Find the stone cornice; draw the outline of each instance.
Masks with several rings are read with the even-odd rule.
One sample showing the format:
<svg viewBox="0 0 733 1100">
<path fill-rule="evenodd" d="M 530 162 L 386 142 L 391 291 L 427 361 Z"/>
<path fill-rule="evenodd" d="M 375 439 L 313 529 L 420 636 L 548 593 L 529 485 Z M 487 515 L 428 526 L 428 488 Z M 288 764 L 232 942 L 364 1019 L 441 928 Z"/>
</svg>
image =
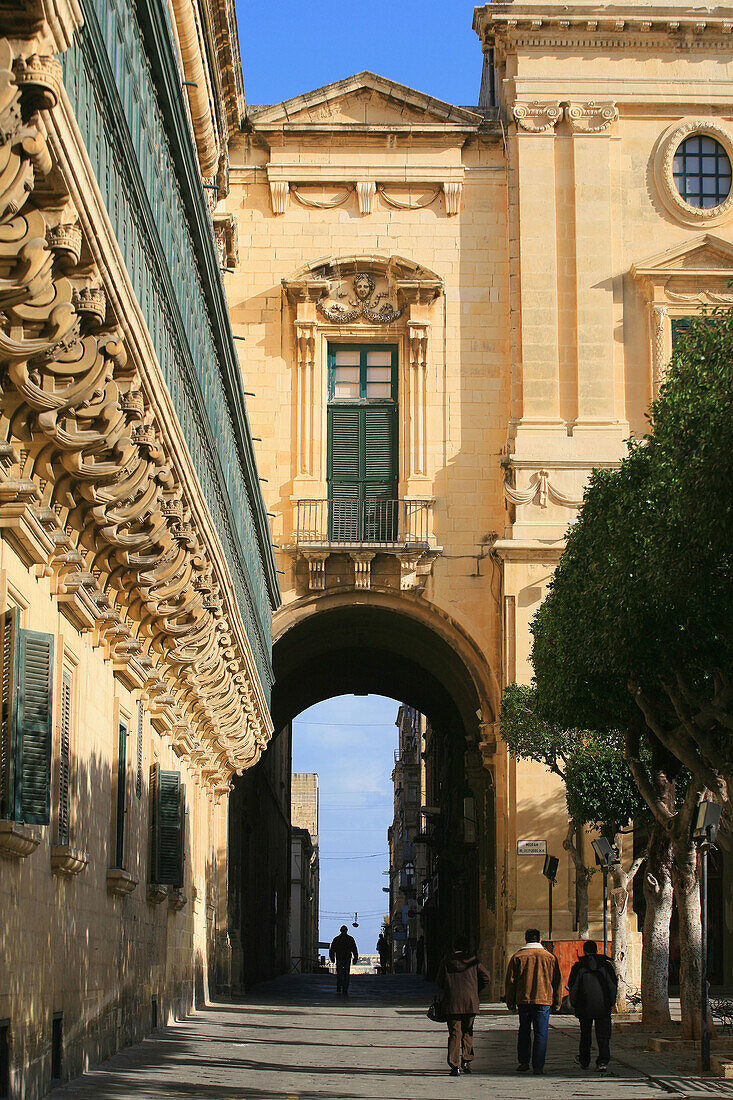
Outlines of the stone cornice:
<svg viewBox="0 0 733 1100">
<path fill-rule="evenodd" d="M 633 42 L 633 46 L 663 44 L 669 47 L 683 41 L 687 48 L 698 43 L 708 45 L 714 38 L 729 43 L 733 26 L 733 16 L 729 8 L 706 9 L 702 7 L 697 11 L 689 5 L 647 4 L 591 5 L 569 4 L 538 4 L 526 3 L 494 3 L 475 9 L 473 28 L 488 46 L 497 40 L 508 46 L 560 45 L 571 46 L 597 42 L 607 48 L 626 48 Z"/>
</svg>

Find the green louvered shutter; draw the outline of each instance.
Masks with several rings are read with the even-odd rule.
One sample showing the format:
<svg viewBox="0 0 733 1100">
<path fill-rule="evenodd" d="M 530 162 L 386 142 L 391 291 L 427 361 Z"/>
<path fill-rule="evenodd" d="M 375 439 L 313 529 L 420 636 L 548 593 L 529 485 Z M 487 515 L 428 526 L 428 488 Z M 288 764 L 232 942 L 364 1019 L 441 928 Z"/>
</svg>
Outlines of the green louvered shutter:
<svg viewBox="0 0 733 1100">
<path fill-rule="evenodd" d="M 393 406 L 369 406 L 361 410 L 364 423 L 364 482 L 363 497 L 365 502 L 363 524 L 365 541 L 392 541 L 396 536 L 396 499 L 397 495 L 396 410 Z"/>
<path fill-rule="evenodd" d="M 331 505 L 331 529 L 328 537 L 336 541 L 353 541 L 359 538 L 360 518 L 359 512 L 361 463 L 361 408 L 352 406 L 331 406 L 328 411 L 329 429 L 328 480 Z"/>
<path fill-rule="evenodd" d="M 152 770 L 151 789 L 153 793 L 153 840 L 152 881 L 156 884 L 181 888 L 183 883 L 183 798 L 180 773 L 162 770 L 156 765 Z"/>
<path fill-rule="evenodd" d="M 0 717 L 0 818 L 9 818 L 13 816 L 14 804 L 13 792 L 14 784 L 12 747 L 16 698 L 15 688 L 19 613 L 18 608 L 12 608 L 0 615 L 0 649 L 2 653 L 2 693 Z"/>
<path fill-rule="evenodd" d="M 18 635 L 18 659 L 16 665 L 16 704 L 12 752 L 13 756 L 15 819 L 33 824 L 48 824 L 50 815 L 50 794 L 52 727 L 53 650 L 54 640 L 52 635 L 21 629 Z"/>
</svg>

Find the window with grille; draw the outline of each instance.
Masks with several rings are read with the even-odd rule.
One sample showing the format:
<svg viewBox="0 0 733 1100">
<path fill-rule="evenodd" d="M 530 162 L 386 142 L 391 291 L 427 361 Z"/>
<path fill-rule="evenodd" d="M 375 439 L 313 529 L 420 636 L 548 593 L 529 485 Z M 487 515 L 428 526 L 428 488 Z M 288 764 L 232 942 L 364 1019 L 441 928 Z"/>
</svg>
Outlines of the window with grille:
<svg viewBox="0 0 733 1100">
<path fill-rule="evenodd" d="M 0 817 L 32 824 L 49 824 L 50 812 L 54 639 L 52 635 L 19 628 L 19 609 L 11 608 L 0 616 L 0 649 L 2 653 L 2 698 L 0 710 Z"/>
<path fill-rule="evenodd" d="M 391 541 L 396 537 L 397 519 L 396 503 L 398 476 L 397 381 L 398 358 L 396 346 L 332 345 L 329 350 L 328 471 L 330 538 L 335 541 Z"/>
<path fill-rule="evenodd" d="M 135 785 L 135 789 L 136 797 L 140 800 L 142 792 L 143 752 L 144 718 L 144 706 L 142 700 L 138 704 L 137 727 L 136 764 Z"/>
<path fill-rule="evenodd" d="M 714 208 L 720 205 L 727 199 L 731 189 L 731 163 L 728 155 L 722 144 L 710 136 L 703 134 L 696 134 L 683 141 L 676 151 L 673 162 L 673 174 L 675 183 L 682 198 L 689 204 L 697 208 Z"/>
<path fill-rule="evenodd" d="M 64 670 L 62 675 L 59 726 L 58 818 L 57 843 L 61 845 L 70 844 L 70 753 L 72 710 L 72 676 L 70 671 Z"/>
</svg>

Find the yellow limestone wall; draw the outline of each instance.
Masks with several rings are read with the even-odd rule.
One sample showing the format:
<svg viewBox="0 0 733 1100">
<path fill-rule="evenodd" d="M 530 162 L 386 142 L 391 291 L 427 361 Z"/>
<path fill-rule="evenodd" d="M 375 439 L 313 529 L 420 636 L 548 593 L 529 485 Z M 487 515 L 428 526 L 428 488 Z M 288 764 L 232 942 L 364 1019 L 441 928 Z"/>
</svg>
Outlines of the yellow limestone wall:
<svg viewBox="0 0 733 1100">
<path fill-rule="evenodd" d="M 61 614 L 47 578 L 34 576 L 7 541 L 0 540 L 0 612 L 11 606 L 21 608 L 21 627 L 54 635 L 54 728 L 50 825 L 30 827 L 41 840 L 34 852 L 17 862 L 0 857 L 0 894 L 6 919 L 0 926 L 0 1019 L 10 1019 L 11 1078 L 18 1096 L 44 1096 L 50 1088 L 52 1017 L 63 1012 L 63 1077 L 69 1079 L 129 1043 L 140 1041 L 150 1031 L 152 997 L 157 996 L 159 1025 L 184 1014 L 207 997 L 216 926 L 223 927 L 226 908 L 227 799 L 215 805 L 152 725 L 145 707 L 141 798 L 135 794 L 135 779 L 139 691 L 131 691 L 117 678 L 90 631 L 82 634 Z M 155 761 L 164 769 L 179 770 L 186 794 L 184 908 L 171 909 L 167 897 L 157 905 L 148 902 L 150 804 L 148 794 L 150 767 Z M 70 815 L 71 847 L 84 855 L 88 864 L 77 874 L 68 876 L 51 870 L 51 847 L 57 840 L 60 688 L 64 668 L 72 672 Z M 128 720 L 125 867 L 138 884 L 125 898 L 107 892 L 107 871 L 115 862 L 114 834 L 119 716 Z"/>
<path fill-rule="evenodd" d="M 501 126 L 470 124 L 446 108 L 442 116 L 416 93 L 365 74 L 268 109 L 251 108 L 249 130 L 230 148 L 232 190 L 226 201 L 238 233 L 239 265 L 226 281 L 235 333 L 246 337 L 241 356 L 260 465 L 277 545 L 289 545 L 293 535 L 293 498 L 325 496 L 326 338 L 312 298 L 285 293 L 282 285 L 315 263 L 362 256 L 364 269 L 398 255 L 439 276 L 443 289 L 422 315 L 429 320 L 426 387 L 427 463 L 420 478 L 402 452 L 400 495 L 434 497 L 434 531 L 441 548 L 421 599 L 451 616 L 480 648 L 497 686 L 530 679 L 530 622 L 547 588 L 592 467 L 617 465 L 629 434 L 644 432 L 646 411 L 662 380 L 671 350 L 671 321 L 710 304 L 733 302 L 728 283 L 733 276 L 732 200 L 716 211 L 696 211 L 676 201 L 666 153 L 690 132 L 712 133 L 733 156 L 733 58 L 723 20 L 671 4 L 625 5 L 622 18 L 607 22 L 604 6 L 530 2 L 477 8 L 474 25 L 495 70 Z M 537 857 L 516 856 L 518 839 L 543 839 L 561 862 L 555 898 L 555 936 L 572 936 L 575 904 L 572 870 L 562 845 L 568 821 L 560 785 L 544 768 L 508 762 L 500 744 L 496 757 L 500 887 L 506 902 L 505 947 L 516 945 L 528 923 L 546 925 L 546 886 Z M 315 326 L 311 469 L 305 475 L 299 465 L 296 320 Z M 399 172 L 421 194 L 441 180 L 463 179 L 459 213 L 450 214 L 442 193 L 425 209 L 394 209 L 381 193 L 395 187 Z M 303 575 L 282 552 L 284 617 L 303 595 Z M 410 352 L 404 320 L 362 331 L 362 339 L 399 340 L 401 363 Z M 370 181 L 378 185 L 370 201 L 362 194 Z M 592 909 L 600 921 L 599 897 L 593 896 Z M 343 333 L 358 339 L 358 324 Z"/>
</svg>

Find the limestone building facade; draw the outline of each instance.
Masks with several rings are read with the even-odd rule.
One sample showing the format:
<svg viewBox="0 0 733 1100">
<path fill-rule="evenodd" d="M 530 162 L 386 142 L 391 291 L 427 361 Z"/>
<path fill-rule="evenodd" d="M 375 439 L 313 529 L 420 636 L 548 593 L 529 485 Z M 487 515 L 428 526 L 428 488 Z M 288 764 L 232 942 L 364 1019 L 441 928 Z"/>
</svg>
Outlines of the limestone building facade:
<svg viewBox="0 0 733 1100">
<path fill-rule="evenodd" d="M 575 894 L 571 862 L 562 848 L 568 821 L 560 785 L 540 767 L 510 761 L 497 726 L 502 685 L 531 677 L 529 623 L 545 592 L 592 467 L 617 465 L 629 434 L 644 432 L 646 411 L 662 379 L 680 323 L 709 304 L 730 304 L 733 267 L 733 58 L 730 8 L 663 0 L 650 4 L 513 0 L 476 7 L 477 63 L 485 59 L 478 108 L 456 107 L 367 72 L 274 105 L 247 108 L 245 130 L 230 143 L 231 189 L 224 204 L 236 227 L 242 264 L 226 281 L 233 325 L 248 341 L 243 369 L 263 475 L 282 577 L 283 605 L 275 618 L 273 717 L 276 730 L 317 699 L 349 690 L 379 690 L 421 710 L 460 761 L 452 795 L 474 799 L 476 842 L 458 845 L 439 885 L 444 933 L 467 910 L 476 944 L 496 968 L 527 926 L 547 920 L 540 859 L 518 853 L 518 842 L 541 839 L 561 861 L 555 897 L 555 935 L 574 936 Z"/>
<path fill-rule="evenodd" d="M 290 942 L 290 970 L 296 973 L 314 972 L 318 969 L 319 949 L 320 866 L 319 857 L 319 783 L 317 773 L 293 773 L 291 780 L 291 831 Z"/>
<path fill-rule="evenodd" d="M 0 1095 L 31 1099 L 230 985 L 227 891 L 228 797 L 232 776 L 257 761 L 270 736 L 271 613 L 278 600 L 277 578 L 220 271 L 226 252 L 226 225 L 212 213 L 212 186 L 225 191 L 228 135 L 239 130 L 243 105 L 233 6 L 225 3 L 32 2 L 0 3 L 0 638 L 3 654 L 0 742 Z"/>
</svg>

